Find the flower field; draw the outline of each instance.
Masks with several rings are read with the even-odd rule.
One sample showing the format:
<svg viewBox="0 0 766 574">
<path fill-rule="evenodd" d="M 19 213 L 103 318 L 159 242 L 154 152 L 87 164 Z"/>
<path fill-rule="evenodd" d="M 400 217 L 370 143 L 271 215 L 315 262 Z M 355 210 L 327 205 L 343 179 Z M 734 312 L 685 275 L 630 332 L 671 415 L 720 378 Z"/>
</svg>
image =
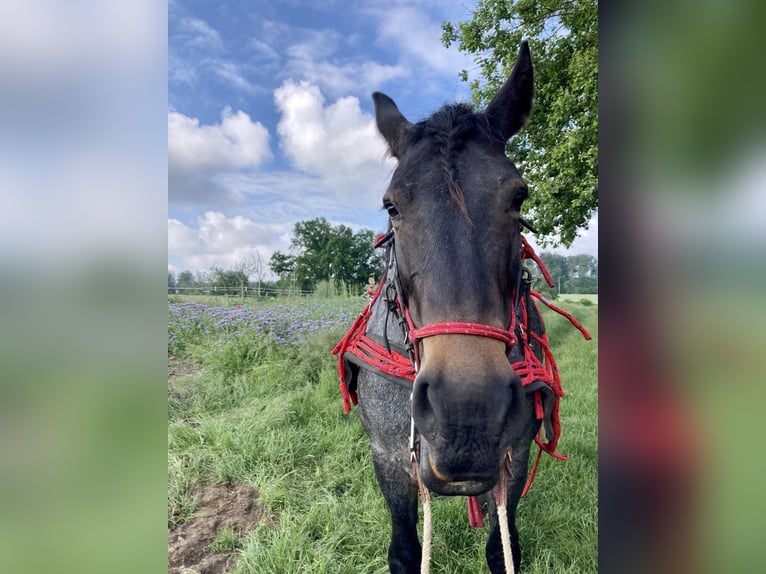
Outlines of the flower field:
<svg viewBox="0 0 766 574">
<path fill-rule="evenodd" d="M 313 334 L 324 333 L 349 325 L 364 306 L 364 300 L 351 298 L 329 299 L 298 298 L 293 300 L 249 305 L 216 305 L 194 302 L 178 302 L 169 304 L 168 334 L 168 354 L 173 355 L 182 355 L 190 343 L 198 343 L 204 340 L 215 342 L 239 337 L 258 338 L 280 345 L 297 345 L 303 343 Z"/>
</svg>

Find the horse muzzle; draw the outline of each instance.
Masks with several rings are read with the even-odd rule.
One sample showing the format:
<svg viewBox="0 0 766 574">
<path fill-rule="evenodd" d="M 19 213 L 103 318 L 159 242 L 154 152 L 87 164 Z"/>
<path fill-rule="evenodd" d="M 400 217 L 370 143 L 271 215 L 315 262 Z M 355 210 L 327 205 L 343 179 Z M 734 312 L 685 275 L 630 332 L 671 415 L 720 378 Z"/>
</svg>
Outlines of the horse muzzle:
<svg viewBox="0 0 766 574">
<path fill-rule="evenodd" d="M 500 464 L 493 468 L 489 468 L 489 465 L 482 465 L 483 469 L 479 471 L 474 467 L 464 470 L 455 470 L 440 467 L 438 457 L 433 456 L 427 444 L 421 443 L 419 470 L 423 482 L 430 491 L 447 496 L 469 496 L 481 494 L 490 490 L 495 486 L 499 472 Z"/>
</svg>

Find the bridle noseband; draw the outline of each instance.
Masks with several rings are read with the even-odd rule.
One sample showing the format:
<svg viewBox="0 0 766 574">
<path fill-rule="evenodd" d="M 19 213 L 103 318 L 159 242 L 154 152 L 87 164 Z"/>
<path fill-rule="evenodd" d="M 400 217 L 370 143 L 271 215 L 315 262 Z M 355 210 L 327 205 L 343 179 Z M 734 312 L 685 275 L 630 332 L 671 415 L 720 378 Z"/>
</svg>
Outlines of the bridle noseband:
<svg viewBox="0 0 766 574">
<path fill-rule="evenodd" d="M 434 323 L 420 327 L 416 327 L 410 315 L 409 308 L 405 303 L 406 299 L 403 294 L 396 258 L 394 229 L 390 229 L 387 233 L 376 238 L 375 247 L 385 247 L 387 260 L 385 282 L 388 302 L 388 312 L 399 315 L 399 320 L 410 357 L 417 373 L 420 365 L 419 343 L 426 338 L 443 335 L 466 335 L 490 338 L 498 340 L 505 344 L 507 355 L 517 345 L 518 341 L 514 333 L 516 326 L 516 304 L 519 290 L 517 286 L 517 296 L 512 299 L 514 306 L 511 310 L 509 327 L 505 329 L 485 324 L 469 322 L 446 322 Z"/>
<path fill-rule="evenodd" d="M 410 340 L 415 344 L 425 338 L 438 335 L 453 334 L 469 335 L 485 337 L 496 339 L 504 342 L 508 350 L 512 349 L 517 343 L 517 339 L 509 330 L 482 324 L 462 322 L 442 322 L 411 330 L 409 333 Z"/>
</svg>

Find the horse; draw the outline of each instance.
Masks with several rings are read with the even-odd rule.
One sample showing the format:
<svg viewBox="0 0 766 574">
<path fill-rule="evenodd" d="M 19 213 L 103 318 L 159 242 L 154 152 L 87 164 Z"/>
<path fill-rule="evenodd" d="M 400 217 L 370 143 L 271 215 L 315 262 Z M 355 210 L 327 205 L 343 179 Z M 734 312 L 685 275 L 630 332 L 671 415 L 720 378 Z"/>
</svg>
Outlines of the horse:
<svg viewBox="0 0 766 574">
<path fill-rule="evenodd" d="M 485 555 L 492 574 L 518 570 L 522 559 L 515 520 L 516 508 L 527 478 L 530 448 L 544 422 L 548 437 L 555 433 L 550 422 L 559 393 L 552 387 L 534 380 L 525 385 L 513 365 L 525 365 L 525 352 L 543 360 L 544 327 L 537 307 L 530 302 L 529 273 L 523 264 L 526 243 L 521 233 L 521 208 L 529 189 L 514 163 L 506 156 L 506 143 L 527 122 L 533 103 L 533 66 L 527 42 L 522 42 L 512 72 L 483 112 L 462 104 L 448 104 L 418 124 L 407 121 L 391 98 L 380 92 L 373 93 L 376 124 L 397 164 L 381 202 L 389 218 L 388 231 L 376 243 L 386 249 L 386 272 L 369 307 L 333 352 L 340 356 L 341 384 L 348 413 L 349 399 L 358 404 L 361 422 L 371 442 L 373 469 L 391 515 L 391 538 L 387 561 L 392 574 L 419 572 L 425 551 L 417 535 L 419 493 L 474 497 L 487 514 L 490 526 Z M 373 367 L 385 356 L 407 359 L 385 369 Z M 373 348 L 354 353 L 351 337 Z M 509 535 L 511 560 L 501 542 L 503 530 Z"/>
</svg>

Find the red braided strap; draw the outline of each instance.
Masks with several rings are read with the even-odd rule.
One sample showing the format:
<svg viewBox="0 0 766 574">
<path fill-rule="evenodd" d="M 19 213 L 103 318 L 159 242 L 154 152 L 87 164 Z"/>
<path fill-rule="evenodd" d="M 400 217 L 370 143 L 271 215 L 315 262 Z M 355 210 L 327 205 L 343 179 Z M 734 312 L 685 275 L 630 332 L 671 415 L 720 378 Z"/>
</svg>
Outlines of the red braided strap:
<svg viewBox="0 0 766 574">
<path fill-rule="evenodd" d="M 415 371 L 412 363 L 408 358 L 393 351 L 389 352 L 382 346 L 362 333 L 358 337 L 354 337 L 351 344 L 345 351 L 352 354 L 361 360 L 379 370 L 393 376 L 411 381 L 415 379 Z"/>
<path fill-rule="evenodd" d="M 522 244 L 522 254 L 521 256 L 522 260 L 527 259 L 531 259 L 535 262 L 542 273 L 546 282 L 551 288 L 555 286 L 552 278 L 546 266 L 523 235 L 521 236 Z"/>
<path fill-rule="evenodd" d="M 587 330 L 568 312 L 552 303 L 538 292 L 534 290 L 530 290 L 530 294 L 541 302 L 553 311 L 563 316 L 576 328 L 581 332 L 586 340 L 591 340 L 591 336 Z"/>
<path fill-rule="evenodd" d="M 384 282 L 383 279 L 371 295 L 371 301 L 364 308 L 361 313 L 357 316 L 349 329 L 344 336 L 340 339 L 330 353 L 338 357 L 338 364 L 340 388 L 344 407 L 344 413 L 349 414 L 352 405 L 358 404 L 356 393 L 350 391 L 348 385 L 348 376 L 343 357 L 344 353 L 349 350 L 355 348 L 355 345 L 360 338 L 364 336 L 368 322 L 372 314 L 372 305 L 381 294 Z"/>
<path fill-rule="evenodd" d="M 479 336 L 493 338 L 504 342 L 509 349 L 514 347 L 517 342 L 516 337 L 509 330 L 487 325 L 472 323 L 450 322 L 432 324 L 424 327 L 411 330 L 409 334 L 410 339 L 415 346 L 419 340 L 433 336 L 449 334 L 455 334 Z"/>
</svg>

